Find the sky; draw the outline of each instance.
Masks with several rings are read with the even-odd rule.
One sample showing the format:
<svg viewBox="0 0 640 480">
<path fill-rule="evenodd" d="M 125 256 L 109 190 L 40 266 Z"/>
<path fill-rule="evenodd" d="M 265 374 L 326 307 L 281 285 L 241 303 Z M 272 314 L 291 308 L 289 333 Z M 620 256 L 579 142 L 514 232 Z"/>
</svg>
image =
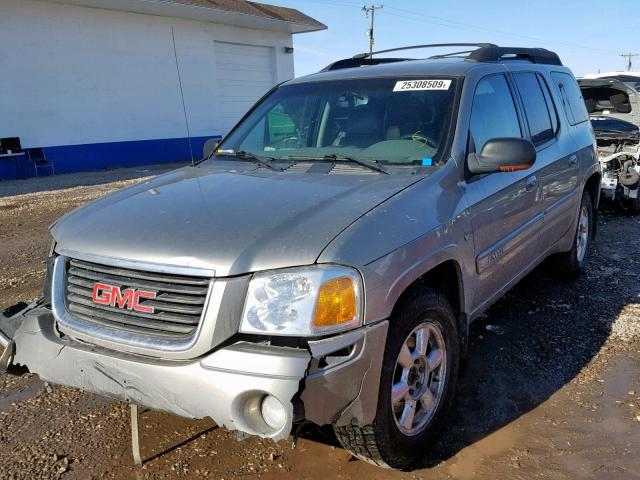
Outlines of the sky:
<svg viewBox="0 0 640 480">
<path fill-rule="evenodd" d="M 489 42 L 504 46 L 543 47 L 555 51 L 577 77 L 591 73 L 626 70 L 626 60 L 619 55 L 627 52 L 640 53 L 638 0 L 618 0 L 611 2 L 596 0 L 468 0 L 445 1 L 422 0 L 379 0 L 384 8 L 375 12 L 375 50 L 409 45 L 434 43 Z M 295 8 L 327 25 L 329 30 L 294 35 L 296 77 L 315 72 L 335 60 L 368 50 L 367 30 L 370 23 L 362 9 L 364 3 L 354 0 L 262 0 L 268 3 Z M 407 56 L 428 56 L 437 52 L 418 50 L 406 53 Z M 640 70 L 640 57 L 634 57 L 634 70 Z"/>
</svg>

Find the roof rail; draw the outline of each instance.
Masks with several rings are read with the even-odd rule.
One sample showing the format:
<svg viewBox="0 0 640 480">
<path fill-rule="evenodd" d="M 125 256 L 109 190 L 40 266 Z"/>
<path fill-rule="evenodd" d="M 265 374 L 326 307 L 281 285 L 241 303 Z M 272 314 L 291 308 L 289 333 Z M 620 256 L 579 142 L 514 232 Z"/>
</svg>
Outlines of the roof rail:
<svg viewBox="0 0 640 480">
<path fill-rule="evenodd" d="M 465 60 L 479 62 L 496 62 L 513 59 L 524 60 L 539 64 L 562 65 L 559 56 L 554 52 L 541 48 L 502 47 L 489 43 L 443 43 L 441 44 L 430 44 L 401 47 L 377 51 L 372 53 L 361 53 L 349 58 L 337 61 L 324 68 L 323 72 L 334 70 L 396 62 L 415 60 L 410 58 L 374 58 L 373 55 L 399 51 L 427 48 L 466 47 L 475 47 L 475 49 L 428 57 L 432 59 L 452 57 L 465 54 Z"/>
<path fill-rule="evenodd" d="M 489 43 L 445 43 L 441 44 L 429 44 L 408 46 L 404 47 L 400 47 L 373 52 L 372 54 L 366 53 L 361 53 L 353 56 L 352 59 L 363 59 L 370 58 L 374 55 L 385 53 L 415 49 L 430 48 L 453 47 L 475 47 L 480 48 L 493 47 L 497 47 L 496 45 Z"/>
</svg>

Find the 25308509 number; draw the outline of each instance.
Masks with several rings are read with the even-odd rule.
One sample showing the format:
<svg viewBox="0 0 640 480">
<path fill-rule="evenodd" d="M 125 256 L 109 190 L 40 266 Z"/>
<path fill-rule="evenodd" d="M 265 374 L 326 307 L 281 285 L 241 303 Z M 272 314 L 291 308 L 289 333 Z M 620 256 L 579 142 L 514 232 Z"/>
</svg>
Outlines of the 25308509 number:
<svg viewBox="0 0 640 480">
<path fill-rule="evenodd" d="M 451 80 L 435 79 L 425 80 L 415 80 L 397 81 L 393 90 L 394 92 L 403 91 L 430 90 L 448 90 L 451 84 Z"/>
</svg>

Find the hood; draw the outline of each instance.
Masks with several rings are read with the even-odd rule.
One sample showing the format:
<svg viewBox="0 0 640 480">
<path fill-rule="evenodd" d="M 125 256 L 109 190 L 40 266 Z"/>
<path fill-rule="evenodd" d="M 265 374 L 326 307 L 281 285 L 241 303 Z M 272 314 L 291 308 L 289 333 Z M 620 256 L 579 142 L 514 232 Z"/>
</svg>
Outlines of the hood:
<svg viewBox="0 0 640 480">
<path fill-rule="evenodd" d="M 196 168 L 187 167 L 120 191 L 72 212 L 53 225 L 51 230 L 59 253 L 89 257 L 95 256 L 149 263 L 214 270 L 216 276 L 227 276 L 261 270 L 313 264 L 327 244 L 360 217 L 401 190 L 423 178 L 418 175 L 380 175 L 324 174 L 276 172 L 243 162 L 210 161 Z"/>
<path fill-rule="evenodd" d="M 605 117 L 625 121 L 640 127 L 640 99 L 636 90 L 630 85 L 620 80 L 619 79 L 579 79 L 578 81 L 588 112 L 592 118 L 601 118 Z"/>
</svg>

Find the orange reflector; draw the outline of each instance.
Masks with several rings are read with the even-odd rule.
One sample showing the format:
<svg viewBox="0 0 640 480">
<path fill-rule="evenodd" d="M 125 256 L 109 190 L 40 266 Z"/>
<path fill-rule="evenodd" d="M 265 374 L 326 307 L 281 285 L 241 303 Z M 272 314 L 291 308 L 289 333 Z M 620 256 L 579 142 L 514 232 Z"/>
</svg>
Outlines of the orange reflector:
<svg viewBox="0 0 640 480">
<path fill-rule="evenodd" d="M 333 326 L 348 322 L 354 319 L 357 315 L 356 292 L 356 287 L 352 278 L 348 277 L 340 277 L 328 281 L 323 284 L 320 289 L 316 305 L 314 319 L 314 326 L 320 328 Z"/>
<path fill-rule="evenodd" d="M 528 169 L 533 165 L 524 164 L 523 165 L 503 166 L 499 167 L 500 172 L 512 172 L 524 170 Z"/>
</svg>

